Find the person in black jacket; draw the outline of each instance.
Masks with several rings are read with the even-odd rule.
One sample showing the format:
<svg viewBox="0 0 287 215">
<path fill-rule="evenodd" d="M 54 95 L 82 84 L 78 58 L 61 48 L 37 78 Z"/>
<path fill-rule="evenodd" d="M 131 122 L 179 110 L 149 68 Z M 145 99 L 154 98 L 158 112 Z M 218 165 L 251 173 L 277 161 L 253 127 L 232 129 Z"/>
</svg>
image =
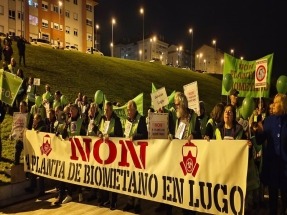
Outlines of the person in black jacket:
<svg viewBox="0 0 287 215">
<path fill-rule="evenodd" d="M 17 46 L 19 54 L 19 65 L 21 66 L 22 59 L 23 59 L 23 63 L 25 67 L 26 66 L 25 59 L 25 47 L 26 49 L 25 44 L 26 46 L 25 40 L 22 35 L 21 35 L 18 41 L 17 42 Z"/>
</svg>

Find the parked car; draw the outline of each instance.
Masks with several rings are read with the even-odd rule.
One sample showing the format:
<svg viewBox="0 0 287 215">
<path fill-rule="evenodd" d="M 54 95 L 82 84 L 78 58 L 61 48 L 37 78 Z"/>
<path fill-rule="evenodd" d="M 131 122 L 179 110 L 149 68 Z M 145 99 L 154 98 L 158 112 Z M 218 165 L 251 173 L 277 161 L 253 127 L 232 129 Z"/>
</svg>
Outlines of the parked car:
<svg viewBox="0 0 287 215">
<path fill-rule="evenodd" d="M 48 41 L 49 40 L 39 38 L 35 38 L 34 40 L 33 38 L 31 44 L 36 46 L 40 46 L 49 48 L 53 48 L 52 44 Z"/>
<path fill-rule="evenodd" d="M 93 48 L 93 54 L 97 54 L 97 55 L 104 56 L 104 54 L 97 49 Z M 86 53 L 91 54 L 92 54 L 91 52 L 91 48 L 88 48 L 86 52 Z"/>
<path fill-rule="evenodd" d="M 72 45 L 66 45 L 64 49 L 65 50 L 74 51 L 78 51 L 78 48 L 76 46 Z"/>
</svg>

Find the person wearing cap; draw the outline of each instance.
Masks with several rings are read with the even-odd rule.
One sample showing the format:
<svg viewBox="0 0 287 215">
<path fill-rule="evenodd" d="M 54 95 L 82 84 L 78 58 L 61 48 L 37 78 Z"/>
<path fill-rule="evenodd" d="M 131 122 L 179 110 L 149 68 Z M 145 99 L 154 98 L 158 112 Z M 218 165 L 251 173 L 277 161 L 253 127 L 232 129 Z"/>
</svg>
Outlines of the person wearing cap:
<svg viewBox="0 0 287 215">
<path fill-rule="evenodd" d="M 238 99 L 239 91 L 237 89 L 233 88 L 234 89 L 231 89 L 229 96 L 230 100 L 230 104 L 234 107 L 235 107 L 236 111 L 236 120 L 238 121 L 240 119 L 240 115 L 239 108 Z"/>
</svg>

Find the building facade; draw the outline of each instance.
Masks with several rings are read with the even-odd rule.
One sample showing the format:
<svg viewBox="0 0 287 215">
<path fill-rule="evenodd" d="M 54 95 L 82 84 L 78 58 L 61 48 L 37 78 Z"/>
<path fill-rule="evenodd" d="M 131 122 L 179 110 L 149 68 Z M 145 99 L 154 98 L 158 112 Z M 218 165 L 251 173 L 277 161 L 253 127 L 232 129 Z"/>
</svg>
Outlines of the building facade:
<svg viewBox="0 0 287 215">
<path fill-rule="evenodd" d="M 114 49 L 114 57 L 122 58 L 126 59 L 142 61 L 146 62 L 155 61 L 165 65 L 167 63 L 168 55 L 168 44 L 155 38 L 156 37 L 149 37 L 151 38 L 146 38 L 143 43 L 143 40 L 140 40 L 134 43 L 125 43 L 127 44 L 119 43 L 115 44 Z"/>
<path fill-rule="evenodd" d="M 30 40 L 34 38 L 39 38 L 46 39 L 56 46 L 60 41 L 60 47 L 63 47 L 67 45 L 74 45 L 81 51 L 85 52 L 87 48 L 92 46 L 94 39 L 94 8 L 97 3 L 95 0 L 28 0 L 25 1 L 21 0 L 1 0 L 0 5 L 0 32 L 7 33 L 18 36 L 23 35 L 26 40 Z"/>
<path fill-rule="evenodd" d="M 222 74 L 223 72 L 224 57 L 224 53 L 220 50 L 210 46 L 206 45 L 202 45 L 200 48 L 195 51 L 195 71 L 202 72 L 213 73 Z"/>
</svg>

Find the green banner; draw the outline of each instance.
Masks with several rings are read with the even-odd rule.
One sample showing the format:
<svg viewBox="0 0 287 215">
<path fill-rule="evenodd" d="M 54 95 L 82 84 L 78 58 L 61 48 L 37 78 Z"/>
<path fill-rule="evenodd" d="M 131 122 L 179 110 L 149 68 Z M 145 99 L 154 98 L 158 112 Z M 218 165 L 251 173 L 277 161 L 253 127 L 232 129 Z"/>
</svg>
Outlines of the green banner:
<svg viewBox="0 0 287 215">
<path fill-rule="evenodd" d="M 233 82 L 232 88 L 236 89 L 240 92 L 238 97 L 252 97 L 257 98 L 262 97 L 269 98 L 269 94 L 270 90 L 271 80 L 273 61 L 273 54 L 267 55 L 259 59 L 253 61 L 249 61 L 238 59 L 224 52 L 224 60 L 223 79 L 226 74 L 231 74 Z M 255 88 L 255 79 L 256 61 L 266 59 L 267 61 L 267 87 L 263 88 Z M 223 85 L 223 80 L 222 82 L 222 95 L 229 95 L 229 92 L 226 91 Z"/>
<path fill-rule="evenodd" d="M 5 103 L 11 106 L 12 106 L 19 90 L 23 81 L 21 78 L 11 73 L 1 70 L 0 71 L 0 82 L 1 86 L 0 95 L 0 100 Z"/>
</svg>

